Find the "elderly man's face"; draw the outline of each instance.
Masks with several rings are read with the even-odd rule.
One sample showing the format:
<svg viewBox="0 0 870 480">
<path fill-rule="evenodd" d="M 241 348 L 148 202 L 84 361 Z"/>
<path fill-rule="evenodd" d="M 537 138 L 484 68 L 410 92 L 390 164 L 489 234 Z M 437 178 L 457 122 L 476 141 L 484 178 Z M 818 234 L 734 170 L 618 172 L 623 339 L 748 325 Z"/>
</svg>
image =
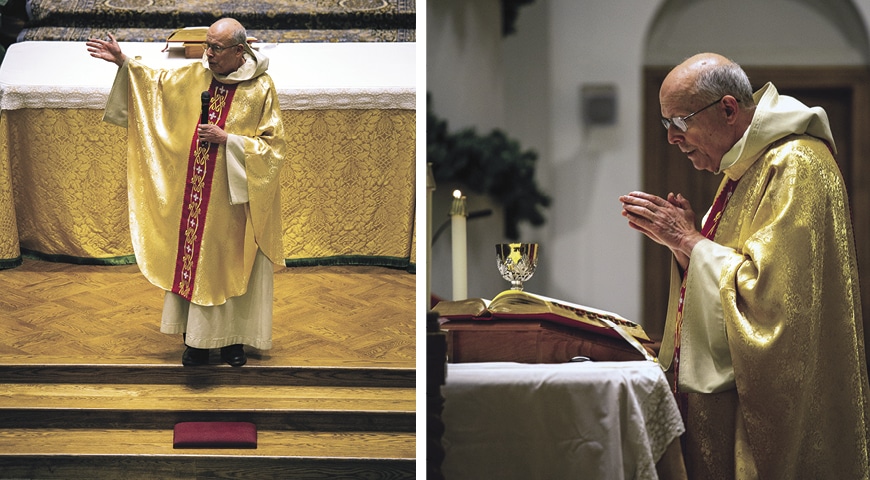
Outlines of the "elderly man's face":
<svg viewBox="0 0 870 480">
<path fill-rule="evenodd" d="M 243 47 L 239 44 L 234 45 L 229 31 L 225 29 L 217 30 L 210 28 L 206 37 L 206 54 L 209 65 L 209 69 L 216 73 L 224 75 L 228 74 L 238 69 L 243 63 Z"/>
<path fill-rule="evenodd" d="M 685 153 L 696 169 L 717 172 L 723 156 L 730 148 L 723 135 L 723 113 L 724 106 L 721 101 L 706 108 L 710 103 L 679 95 L 662 95 L 660 99 L 661 103 L 661 113 L 663 118 L 684 117 L 697 112 L 685 121 L 687 129 L 683 131 L 675 125 L 671 124 L 667 131 L 667 135 L 669 143 L 676 145 Z"/>
</svg>

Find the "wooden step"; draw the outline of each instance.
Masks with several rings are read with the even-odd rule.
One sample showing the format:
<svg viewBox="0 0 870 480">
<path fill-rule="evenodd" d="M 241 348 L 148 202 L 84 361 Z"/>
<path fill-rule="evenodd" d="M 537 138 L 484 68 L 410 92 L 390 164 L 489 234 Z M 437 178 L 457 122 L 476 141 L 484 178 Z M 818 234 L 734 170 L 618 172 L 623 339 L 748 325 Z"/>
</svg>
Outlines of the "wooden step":
<svg viewBox="0 0 870 480">
<path fill-rule="evenodd" d="M 8 288 L 0 298 L 0 334 L 4 339 L 0 354 L 0 478 L 124 479 L 223 478 L 347 478 L 392 479 L 415 478 L 416 432 L 414 322 L 401 320 L 412 313 L 413 277 L 379 269 L 357 282 L 375 285 L 390 281 L 389 287 L 375 289 L 386 298 L 372 300 L 364 315 L 344 315 L 337 322 L 334 315 L 304 314 L 305 322 L 277 321 L 273 335 L 277 346 L 266 353 L 250 352 L 248 365 L 235 369 L 220 362 L 218 349 L 212 351 L 212 364 L 199 367 L 181 366 L 181 337 L 168 341 L 158 331 L 161 296 L 151 295 L 133 298 L 126 293 L 149 287 L 135 266 L 107 267 L 70 266 L 26 260 L 23 266 L 2 275 Z M 172 428 L 181 421 L 245 421 L 257 424 L 259 444 L 256 450 L 172 449 Z M 349 269 L 320 269 L 276 275 L 276 305 L 290 305 L 302 289 L 325 298 L 330 290 L 347 290 L 347 278 L 358 273 Z M 111 305 L 116 300 L 128 303 L 120 317 Z M 275 318 L 289 318 L 289 314 L 278 309 Z M 380 336 L 374 353 L 370 336 Z M 124 341 L 118 341 L 118 325 L 122 325 Z"/>
<path fill-rule="evenodd" d="M 245 385 L 215 385 L 202 388 L 179 385 L 124 384 L 0 384 L 0 409 L 12 405 L 25 405 L 29 408 L 56 408 L 81 409 L 97 405 L 109 408 L 121 408 L 133 410 L 245 410 L 256 411 L 313 409 L 332 411 L 413 411 L 415 406 L 415 391 L 411 389 L 357 387 L 300 387 L 272 386 L 267 388 Z"/>
<path fill-rule="evenodd" d="M 49 363 L 43 358 L 41 363 L 0 363 L 0 379 L 7 383 L 106 383 L 179 384 L 193 386 L 230 385 L 328 386 L 416 388 L 416 370 L 412 368 L 344 367 L 305 367 L 249 365 L 239 368 L 234 368 L 227 365 L 210 365 L 198 367 L 184 367 L 179 364 L 141 364 Z M 23 361 L 19 357 L 16 362 Z"/>
<path fill-rule="evenodd" d="M 152 430 L 58 429 L 0 429 L 0 478 L 114 478 L 258 478 L 415 478 L 415 437 L 413 433 L 390 433 L 352 432 L 336 433 L 281 431 L 259 431 L 257 449 L 173 449 L 171 429 Z"/>
<path fill-rule="evenodd" d="M 415 407 L 415 393 L 414 389 L 325 387 L 274 387 L 226 385 L 197 388 L 174 385 L 64 384 L 0 384 L 0 428 L 94 428 L 100 426 L 116 428 L 170 428 L 176 423 L 184 421 L 250 421 L 262 428 L 280 430 L 413 432 L 416 426 Z"/>
</svg>

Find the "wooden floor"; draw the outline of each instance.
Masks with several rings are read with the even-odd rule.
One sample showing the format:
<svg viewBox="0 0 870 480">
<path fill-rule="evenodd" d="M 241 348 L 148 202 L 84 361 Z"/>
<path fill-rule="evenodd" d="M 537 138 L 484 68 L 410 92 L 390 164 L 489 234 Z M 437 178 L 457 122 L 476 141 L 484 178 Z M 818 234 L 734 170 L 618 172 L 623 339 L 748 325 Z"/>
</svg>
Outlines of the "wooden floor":
<svg viewBox="0 0 870 480">
<path fill-rule="evenodd" d="M 415 276 L 404 271 L 377 267 L 304 267 L 283 269 L 276 273 L 272 349 L 266 352 L 250 351 L 248 364 L 240 369 L 222 365 L 217 350 L 212 351 L 212 366 L 181 367 L 182 347 L 181 336 L 159 333 L 163 292 L 146 281 L 136 266 L 83 266 L 27 260 L 20 267 L 0 272 L 0 448 L 0 478 L 102 479 L 297 478 L 415 478 L 416 428 L 415 326 L 414 315 Z M 174 425 L 188 421 L 246 421 L 258 426 L 257 449 L 173 449 Z"/>
<path fill-rule="evenodd" d="M 25 259 L 20 267 L 0 271 L 0 357 L 1 363 L 44 364 L 48 363 L 179 364 L 183 348 L 181 335 L 167 335 L 159 332 L 163 291 L 149 283 L 135 266 L 85 266 Z M 415 276 L 402 270 L 360 266 L 287 267 L 276 272 L 272 350 L 264 351 L 249 350 L 249 365 L 278 366 L 314 366 L 415 368 L 415 318 L 414 314 Z"/>
</svg>

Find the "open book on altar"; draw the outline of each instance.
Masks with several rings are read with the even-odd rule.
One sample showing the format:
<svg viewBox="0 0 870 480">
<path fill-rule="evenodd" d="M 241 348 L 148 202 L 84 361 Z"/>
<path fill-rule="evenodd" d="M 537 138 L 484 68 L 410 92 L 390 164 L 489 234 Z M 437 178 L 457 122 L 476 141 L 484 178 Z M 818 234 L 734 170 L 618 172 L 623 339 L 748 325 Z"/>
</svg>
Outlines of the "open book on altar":
<svg viewBox="0 0 870 480">
<path fill-rule="evenodd" d="M 478 320 L 482 321 L 493 320 L 528 319 L 546 320 L 563 325 L 625 340 L 638 348 L 637 341 L 651 343 L 650 339 L 641 326 L 614 313 L 596 309 L 518 290 L 506 290 L 491 300 L 477 298 L 457 301 L 441 301 L 432 309 L 443 318 L 450 320 Z"/>
</svg>

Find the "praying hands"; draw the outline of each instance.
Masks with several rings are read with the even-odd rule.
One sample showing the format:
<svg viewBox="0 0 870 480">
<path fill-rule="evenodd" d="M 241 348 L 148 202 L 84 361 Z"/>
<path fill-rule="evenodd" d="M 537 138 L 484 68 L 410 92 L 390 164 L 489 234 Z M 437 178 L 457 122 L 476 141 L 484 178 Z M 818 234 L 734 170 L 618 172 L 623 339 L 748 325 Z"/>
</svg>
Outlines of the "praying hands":
<svg viewBox="0 0 870 480">
<path fill-rule="evenodd" d="M 677 261 L 684 270 L 687 266 L 693 247 L 704 238 L 695 226 L 695 213 L 692 209 L 689 201 L 680 194 L 669 193 L 667 199 L 643 192 L 635 191 L 619 197 L 623 207 L 622 215 L 628 219 L 630 227 L 641 232 L 654 241 L 669 248 L 675 256 Z"/>
</svg>

